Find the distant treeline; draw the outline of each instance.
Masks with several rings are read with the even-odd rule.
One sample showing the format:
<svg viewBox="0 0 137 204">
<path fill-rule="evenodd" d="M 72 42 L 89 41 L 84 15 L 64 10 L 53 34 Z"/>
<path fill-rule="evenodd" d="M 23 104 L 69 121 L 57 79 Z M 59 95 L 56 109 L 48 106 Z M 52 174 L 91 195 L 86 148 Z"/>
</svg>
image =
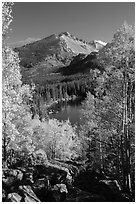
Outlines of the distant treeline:
<svg viewBox="0 0 137 204">
<path fill-rule="evenodd" d="M 94 93 L 94 89 L 95 85 L 91 77 L 92 76 L 84 76 L 80 79 L 69 81 L 65 81 L 58 83 L 53 84 L 47 83 L 46 83 L 42 85 L 37 85 L 35 89 L 35 91 L 33 95 L 33 102 L 32 109 L 33 115 L 37 114 L 41 117 L 44 117 L 45 119 L 46 110 L 46 105 L 48 106 L 56 101 L 65 100 L 73 99 L 73 97 L 81 97 L 85 98 L 86 97 L 86 93 L 90 91 L 93 95 Z M 44 106 L 45 108 L 43 111 Z"/>
</svg>

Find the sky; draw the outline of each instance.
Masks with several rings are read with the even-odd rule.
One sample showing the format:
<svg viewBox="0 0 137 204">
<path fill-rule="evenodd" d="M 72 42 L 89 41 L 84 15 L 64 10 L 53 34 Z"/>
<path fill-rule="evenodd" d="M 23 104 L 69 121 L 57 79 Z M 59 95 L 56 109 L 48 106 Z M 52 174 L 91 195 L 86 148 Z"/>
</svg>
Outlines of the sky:
<svg viewBox="0 0 137 204">
<path fill-rule="evenodd" d="M 114 33 L 125 21 L 129 24 L 135 26 L 135 2 L 73 2 L 16 2 L 14 4 L 12 13 L 13 17 L 13 21 L 10 26 L 12 30 L 9 35 L 8 43 L 11 43 L 25 40 L 28 38 L 42 38 L 47 37 L 52 34 L 58 34 L 66 31 L 75 36 L 88 42 L 92 40 L 101 40 L 106 42 L 110 42 L 112 38 Z"/>
</svg>

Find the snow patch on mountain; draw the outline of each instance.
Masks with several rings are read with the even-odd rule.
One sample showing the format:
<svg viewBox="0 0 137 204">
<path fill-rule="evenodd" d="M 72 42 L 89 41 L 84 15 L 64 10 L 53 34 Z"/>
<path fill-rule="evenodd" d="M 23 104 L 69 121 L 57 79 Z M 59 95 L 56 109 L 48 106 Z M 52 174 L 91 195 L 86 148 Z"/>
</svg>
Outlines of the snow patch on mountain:
<svg viewBox="0 0 137 204">
<path fill-rule="evenodd" d="M 89 54 L 94 51 L 97 51 L 93 46 L 88 44 L 89 43 L 84 42 L 81 40 L 80 40 L 77 38 L 71 35 L 67 32 L 63 33 L 62 33 L 59 35 L 61 40 L 64 40 L 66 44 L 68 49 L 71 49 L 72 52 L 76 54 L 82 53 L 87 54 Z"/>
<path fill-rule="evenodd" d="M 92 41 L 88 43 L 91 45 L 99 51 L 101 49 L 105 46 L 107 45 L 107 43 L 103 41 L 99 40 L 92 40 Z"/>
<path fill-rule="evenodd" d="M 104 46 L 106 46 L 107 43 L 100 40 L 95 40 L 95 42 L 100 44 Z"/>
</svg>

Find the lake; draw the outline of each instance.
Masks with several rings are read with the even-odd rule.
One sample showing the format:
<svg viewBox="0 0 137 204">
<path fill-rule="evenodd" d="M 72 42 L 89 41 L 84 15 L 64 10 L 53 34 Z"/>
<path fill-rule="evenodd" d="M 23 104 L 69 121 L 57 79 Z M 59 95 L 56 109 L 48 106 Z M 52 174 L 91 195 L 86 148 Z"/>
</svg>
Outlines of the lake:
<svg viewBox="0 0 137 204">
<path fill-rule="evenodd" d="M 69 101 L 64 101 L 60 102 L 57 104 L 53 105 L 49 112 L 50 113 L 49 116 L 51 118 L 55 118 L 59 120 L 60 121 L 64 121 L 69 119 L 69 121 L 70 121 L 72 125 L 80 125 L 82 122 L 82 117 L 81 110 L 82 106 L 81 104 L 83 100 L 83 98 L 77 98 L 77 99 Z"/>
</svg>

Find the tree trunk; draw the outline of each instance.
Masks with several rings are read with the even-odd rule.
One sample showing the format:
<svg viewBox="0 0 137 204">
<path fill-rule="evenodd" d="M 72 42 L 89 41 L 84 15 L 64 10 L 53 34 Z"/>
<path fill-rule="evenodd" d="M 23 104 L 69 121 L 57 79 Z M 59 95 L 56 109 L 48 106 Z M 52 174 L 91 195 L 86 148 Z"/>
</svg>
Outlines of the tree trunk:
<svg viewBox="0 0 137 204">
<path fill-rule="evenodd" d="M 4 133 L 3 140 L 3 167 L 6 168 L 7 166 L 7 150 L 6 141 L 6 137 Z"/>
<path fill-rule="evenodd" d="M 130 99 L 130 92 L 128 97 L 128 84 L 129 86 L 127 71 L 127 66 L 126 64 L 124 78 L 125 89 L 124 100 L 125 100 L 124 103 L 124 109 L 125 115 L 124 126 L 125 146 L 125 156 L 126 162 L 125 160 L 126 168 L 126 188 L 129 193 L 131 193 L 131 183 L 130 166 L 130 141 L 128 121 L 128 116 L 129 108 L 128 110 L 129 103 L 127 102 L 131 100 L 127 100 Z"/>
<path fill-rule="evenodd" d="M 6 122 L 4 122 L 3 123 L 3 167 L 6 168 L 7 166 L 7 131 Z M 5 121 L 6 121 L 7 116 L 5 112 L 5 116 L 4 114 L 5 118 Z"/>
<path fill-rule="evenodd" d="M 99 146 L 100 158 L 100 166 L 102 170 L 103 168 L 103 152 L 102 147 L 102 143 L 103 142 L 99 142 Z M 98 139 L 101 141 L 101 137 Z"/>
</svg>

